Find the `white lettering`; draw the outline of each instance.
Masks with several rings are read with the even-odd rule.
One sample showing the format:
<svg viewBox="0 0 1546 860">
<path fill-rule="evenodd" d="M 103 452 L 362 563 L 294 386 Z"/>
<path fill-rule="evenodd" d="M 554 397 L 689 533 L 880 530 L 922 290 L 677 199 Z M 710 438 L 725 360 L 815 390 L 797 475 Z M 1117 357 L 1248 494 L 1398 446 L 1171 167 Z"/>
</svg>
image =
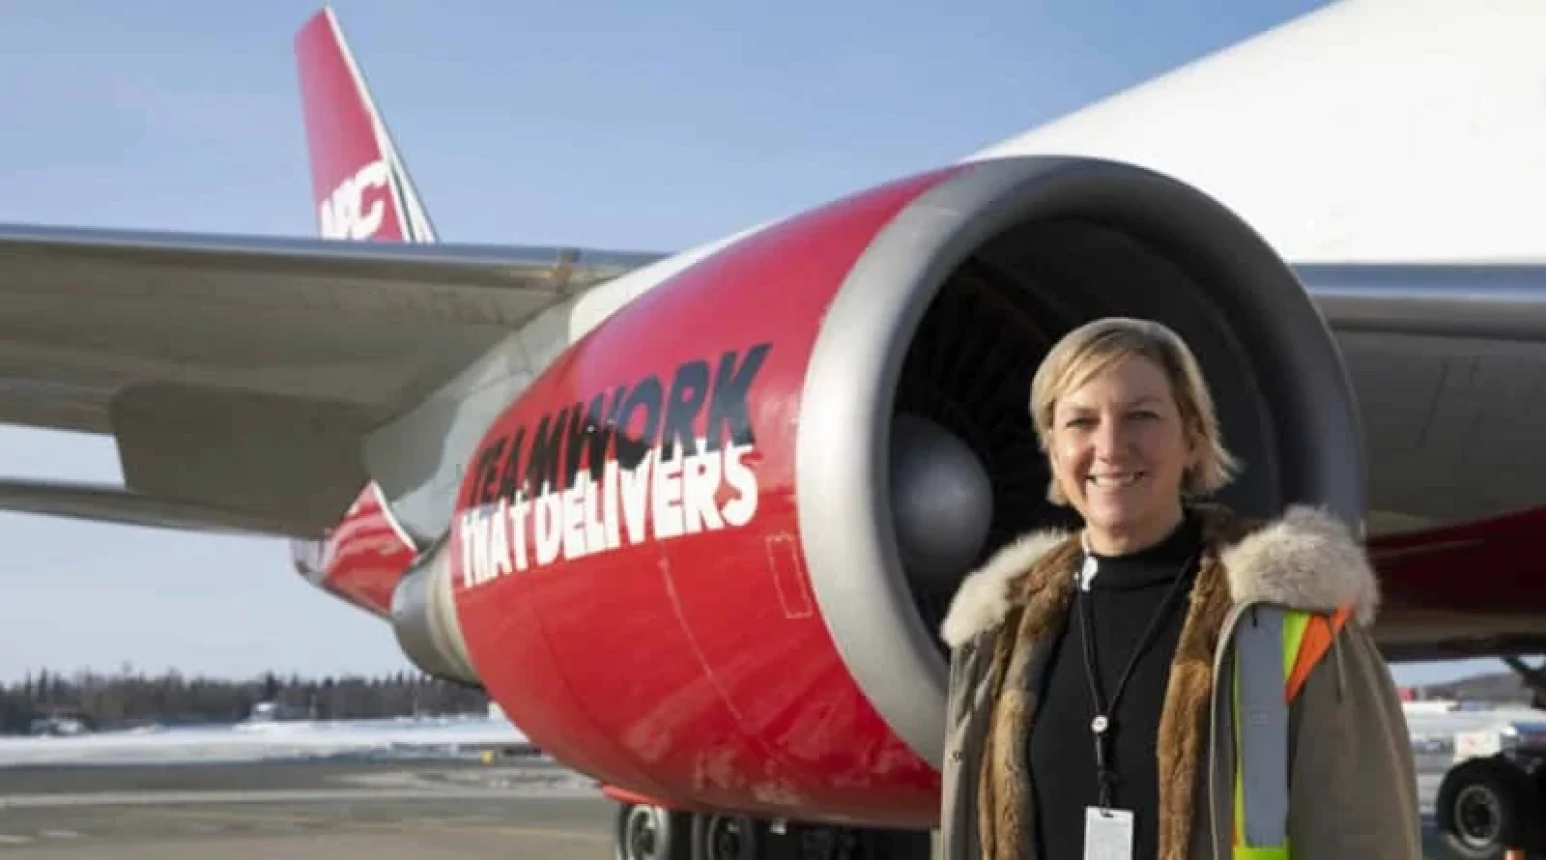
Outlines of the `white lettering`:
<svg viewBox="0 0 1546 860">
<path fill-rule="evenodd" d="M 756 473 L 746 462 L 751 446 L 733 446 L 712 452 L 698 439 L 697 453 L 678 452 L 665 457 L 659 449 L 649 450 L 634 468 L 624 470 L 614 459 L 603 463 L 598 480 L 586 466 L 577 471 L 571 487 L 561 490 L 547 489 L 530 500 L 523 493 L 462 514 L 460 532 L 463 588 L 481 585 L 515 573 L 653 541 L 665 541 L 749 525 L 758 510 L 760 490 Z"/>
<path fill-rule="evenodd" d="M 683 513 L 681 503 L 683 491 L 681 473 L 683 463 L 682 455 L 679 451 L 668 459 L 661 461 L 653 471 L 652 508 L 656 537 L 662 539 L 674 538 L 683 534 Z"/>
<path fill-rule="evenodd" d="M 471 526 L 473 549 L 473 581 L 480 584 L 490 579 L 489 549 L 489 523 L 487 518 L 480 512 L 472 518 Z"/>
<path fill-rule="evenodd" d="M 493 516 L 489 518 L 490 550 L 491 563 L 488 573 L 490 578 L 509 574 L 512 570 L 509 541 L 508 501 L 500 498 Z"/>
<path fill-rule="evenodd" d="M 724 527 L 715 501 L 715 493 L 719 490 L 721 454 L 695 454 L 687 457 L 683 477 L 684 491 L 683 508 L 685 516 L 685 531 L 690 534 L 706 529 L 715 530 Z"/>
<path fill-rule="evenodd" d="M 547 565 L 556 560 L 562 547 L 563 533 L 563 509 L 561 496 L 551 492 L 547 492 L 536 499 L 534 525 L 537 561 L 538 565 Z"/>
<path fill-rule="evenodd" d="M 651 449 L 644 457 L 635 469 L 622 473 L 622 486 L 624 517 L 629 543 L 637 544 L 646 539 L 645 504 L 646 496 L 657 453 Z"/>
<path fill-rule="evenodd" d="M 721 511 L 727 523 L 734 527 L 743 527 L 751 521 L 757 510 L 759 491 L 755 473 L 747 466 L 742 458 L 751 450 L 750 446 L 733 446 L 725 450 L 724 473 L 727 482 L 738 493 L 738 497 L 725 504 Z"/>
<path fill-rule="evenodd" d="M 620 476 L 620 469 L 616 460 L 607 460 L 604 467 L 603 481 L 604 485 L 602 522 L 606 538 L 606 547 L 610 550 L 618 548 L 621 544 L 618 502 L 618 487 Z"/>
<path fill-rule="evenodd" d="M 527 542 L 527 526 L 530 504 L 526 499 L 523 491 L 517 495 L 517 501 L 509 508 L 509 525 L 513 538 L 515 568 L 519 571 L 525 571 L 528 567 Z"/>
<path fill-rule="evenodd" d="M 461 574 L 462 584 L 464 588 L 470 587 L 477 584 L 475 577 L 475 563 L 474 542 L 471 537 L 470 533 L 473 521 L 478 517 L 477 511 L 467 511 L 461 518 L 460 525 L 461 561 Z"/>
<path fill-rule="evenodd" d="M 606 547 L 606 539 L 599 509 L 599 487 L 588 471 L 582 471 L 580 478 L 580 487 L 583 488 L 584 504 L 583 523 L 584 539 L 588 553 L 603 552 Z"/>
<path fill-rule="evenodd" d="M 576 485 L 565 490 L 560 494 L 562 498 L 563 540 L 562 545 L 563 553 L 566 559 L 575 559 L 588 554 L 584 530 L 585 508 L 585 483 L 577 480 Z"/>
<path fill-rule="evenodd" d="M 366 191 L 373 189 L 386 189 L 390 174 L 383 160 L 378 159 L 364 165 L 353 175 L 344 179 L 319 205 L 319 228 L 321 236 L 328 239 L 360 240 L 371 238 L 381 227 L 385 219 L 386 194 L 377 194 L 370 200 L 369 209 L 365 208 Z"/>
</svg>

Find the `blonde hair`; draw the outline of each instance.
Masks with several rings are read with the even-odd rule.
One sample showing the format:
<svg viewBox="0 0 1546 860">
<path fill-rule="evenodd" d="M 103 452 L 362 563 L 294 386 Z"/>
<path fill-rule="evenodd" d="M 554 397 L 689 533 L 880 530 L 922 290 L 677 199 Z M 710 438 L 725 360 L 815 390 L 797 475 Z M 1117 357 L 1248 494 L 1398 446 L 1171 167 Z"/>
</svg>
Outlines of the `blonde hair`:
<svg viewBox="0 0 1546 860">
<path fill-rule="evenodd" d="M 1200 462 L 1184 474 L 1181 490 L 1185 496 L 1206 495 L 1229 484 L 1237 470 L 1237 461 L 1224 445 L 1212 398 L 1195 356 L 1175 331 L 1155 321 L 1112 316 L 1089 323 L 1066 334 L 1048 353 L 1034 375 L 1030 395 L 1030 414 L 1040 448 L 1045 452 L 1057 399 L 1124 359 L 1135 356 L 1147 359 L 1165 373 L 1186 434 L 1199 450 Z M 1054 475 L 1049 483 L 1048 500 L 1059 505 L 1069 504 Z"/>
</svg>

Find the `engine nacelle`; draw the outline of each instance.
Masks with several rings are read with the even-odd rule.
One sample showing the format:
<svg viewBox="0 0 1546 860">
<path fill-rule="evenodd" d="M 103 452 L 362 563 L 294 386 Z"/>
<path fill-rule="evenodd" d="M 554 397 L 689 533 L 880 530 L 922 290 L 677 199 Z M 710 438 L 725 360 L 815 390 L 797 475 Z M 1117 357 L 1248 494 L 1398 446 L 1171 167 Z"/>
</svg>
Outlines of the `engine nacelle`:
<svg viewBox="0 0 1546 860">
<path fill-rule="evenodd" d="M 346 511 L 339 524 L 319 540 L 291 540 L 292 558 L 296 570 L 313 585 L 378 617 L 390 618 L 394 591 L 405 569 L 416 556 L 414 546 L 382 499 L 379 488 L 373 483 L 363 489 Z"/>
<path fill-rule="evenodd" d="M 461 685 L 481 686 L 467 655 L 452 594 L 452 568 L 444 539 L 420 555 L 383 501 L 378 487 L 371 483 L 357 496 L 336 527 L 319 540 L 292 540 L 292 559 L 298 572 L 315 586 L 389 622 L 401 650 L 416 667 L 433 677 Z"/>
<path fill-rule="evenodd" d="M 431 547 L 406 570 L 393 590 L 390 611 L 392 629 L 400 648 L 413 664 L 430 676 L 455 683 L 476 687 L 481 683 L 468 655 L 453 596 L 453 565 L 444 540 Z"/>
<path fill-rule="evenodd" d="M 1196 190 L 1142 169 L 1085 159 L 1030 158 L 964 164 L 883 185 L 749 235 L 648 292 L 569 348 L 491 428 L 467 470 L 447 551 L 451 588 L 470 666 L 515 723 L 545 751 L 600 780 L 687 807 L 727 808 L 773 817 L 923 828 L 936 823 L 948 663 L 936 630 L 956 586 L 975 564 L 1018 533 L 1067 519 L 1044 500 L 1048 476 L 1026 412 L 1034 367 L 1059 334 L 1094 317 L 1116 314 L 1156 318 L 1176 328 L 1196 349 L 1213 387 L 1227 441 L 1247 468 L 1222 498 L 1247 512 L 1267 513 L 1290 501 L 1323 503 L 1354 523 L 1363 515 L 1363 469 L 1354 400 L 1332 337 L 1290 269 L 1244 223 Z"/>
</svg>

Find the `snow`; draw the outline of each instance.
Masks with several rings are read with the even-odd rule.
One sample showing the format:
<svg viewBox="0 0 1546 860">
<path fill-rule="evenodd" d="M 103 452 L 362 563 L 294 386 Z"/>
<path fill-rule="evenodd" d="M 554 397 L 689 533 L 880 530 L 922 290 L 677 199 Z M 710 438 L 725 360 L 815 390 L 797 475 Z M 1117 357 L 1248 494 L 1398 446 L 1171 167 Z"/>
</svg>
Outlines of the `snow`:
<svg viewBox="0 0 1546 860">
<path fill-rule="evenodd" d="M 474 747 L 525 744 L 528 740 L 507 721 L 478 717 L 449 717 L 346 721 L 280 721 L 192 727 L 161 727 L 57 737 L 0 737 L 0 767 L 38 765 L 104 765 L 244 762 L 353 755 L 391 756 Z"/>
</svg>

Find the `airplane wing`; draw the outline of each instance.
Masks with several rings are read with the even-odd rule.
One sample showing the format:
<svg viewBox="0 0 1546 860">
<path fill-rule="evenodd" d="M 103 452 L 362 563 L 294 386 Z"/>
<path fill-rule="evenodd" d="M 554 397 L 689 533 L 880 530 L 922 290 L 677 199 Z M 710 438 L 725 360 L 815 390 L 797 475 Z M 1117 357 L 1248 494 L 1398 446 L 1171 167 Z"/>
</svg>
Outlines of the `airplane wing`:
<svg viewBox="0 0 1546 860">
<path fill-rule="evenodd" d="M 0 423 L 111 435 L 117 443 L 126 489 L 0 481 L 0 507 L 132 522 L 162 522 L 312 537 L 331 525 L 368 479 L 359 460 L 361 435 L 418 402 L 494 343 L 557 301 L 654 260 L 653 255 L 561 249 L 358 243 L 0 225 Z"/>
<path fill-rule="evenodd" d="M 1546 497 L 1546 459 L 1538 455 L 1546 434 L 1546 314 L 1546 264 L 1372 264 L 1304 264 L 1295 268 L 1338 338 L 1359 402 L 1370 472 L 1371 505 L 1376 515 L 1375 531 L 1429 527 L 1460 520 L 1476 520 L 1539 506 Z"/>
<path fill-rule="evenodd" d="M 1338 339 L 1358 399 L 1369 471 L 1371 553 L 1382 573 L 1381 645 L 1389 660 L 1407 661 L 1537 652 L 1546 633 L 1546 586 L 1538 576 L 1539 537 L 1546 522 L 1546 459 L 1540 456 L 1546 421 L 1546 264 L 1314 264 L 1295 267 Z"/>
</svg>

